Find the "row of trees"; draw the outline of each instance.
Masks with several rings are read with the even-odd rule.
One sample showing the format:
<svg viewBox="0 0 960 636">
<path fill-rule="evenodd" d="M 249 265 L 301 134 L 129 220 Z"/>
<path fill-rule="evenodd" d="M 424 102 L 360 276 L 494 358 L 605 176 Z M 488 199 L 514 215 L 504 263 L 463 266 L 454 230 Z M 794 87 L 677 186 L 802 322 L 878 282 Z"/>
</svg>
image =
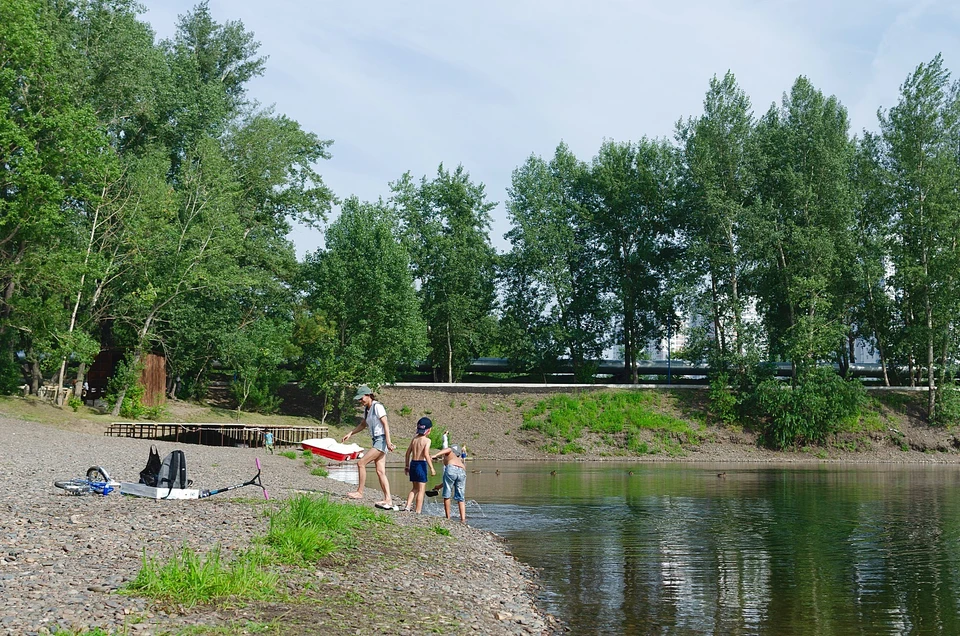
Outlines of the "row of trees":
<svg viewBox="0 0 960 636">
<path fill-rule="evenodd" d="M 183 395 L 203 396 L 215 362 L 234 370 L 234 392 L 241 408 L 274 408 L 277 387 L 294 374 L 336 411 L 357 382 L 386 383 L 414 363 L 428 362 L 437 379 L 456 381 L 472 357 L 507 356 L 520 372 L 548 372 L 560 357 L 570 359 L 578 379 L 588 382 L 605 350 L 618 346 L 630 371 L 649 342 L 687 323 L 689 359 L 709 359 L 735 387 L 743 385 L 757 360 L 788 360 L 795 366 L 794 386 L 812 382 L 822 361 L 850 365 L 857 338 L 875 345 L 891 382 L 928 384 L 930 416 L 936 420 L 957 349 L 960 206 L 960 99 L 939 56 L 907 77 L 897 106 L 880 113 L 879 132 L 852 136 L 844 106 L 802 78 L 759 118 L 732 74 L 711 80 L 701 116 L 679 122 L 673 140 L 606 141 L 588 162 L 561 143 L 551 158 L 532 156 L 514 171 L 507 199 L 510 251 L 498 255 L 489 242 L 490 214 L 496 205 L 462 167 L 438 169 L 433 178 L 401 175 L 386 201 L 342 200 L 338 218 L 326 227 L 325 246 L 298 263 L 288 235 L 292 220 L 322 225 L 336 199 L 316 172 L 331 143 L 247 98 L 246 84 L 265 70 L 253 35 L 237 22 L 216 23 L 205 2 L 181 18 L 174 38 L 157 43 L 133 0 L 0 0 L 0 333 L 8 390 L 24 369 L 34 389 L 53 373 L 62 384 L 68 368 L 83 371 L 103 347 L 131 352 L 114 389 L 117 409 L 146 352 L 162 351 Z"/>
</svg>

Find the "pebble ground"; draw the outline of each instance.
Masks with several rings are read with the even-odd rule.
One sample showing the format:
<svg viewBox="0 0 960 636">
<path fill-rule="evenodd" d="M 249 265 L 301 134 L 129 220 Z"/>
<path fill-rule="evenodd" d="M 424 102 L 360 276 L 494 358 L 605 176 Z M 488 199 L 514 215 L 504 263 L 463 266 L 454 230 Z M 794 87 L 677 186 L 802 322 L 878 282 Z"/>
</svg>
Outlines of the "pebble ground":
<svg viewBox="0 0 960 636">
<path fill-rule="evenodd" d="M 404 513 L 387 513 L 393 521 L 375 543 L 358 546 L 357 553 L 317 564 L 314 569 L 291 576 L 287 584 L 293 598 L 307 589 L 339 602 L 325 604 L 322 596 L 306 606 L 280 603 L 188 608 L 161 604 L 118 592 L 139 573 L 144 555 L 165 560 L 187 546 L 204 553 L 218 545 L 226 558 L 267 532 L 266 508 L 277 503 L 256 503 L 262 494 L 253 486 L 197 501 L 157 501 L 127 496 L 69 496 L 53 486 L 54 480 L 82 476 L 90 466 L 101 465 L 120 481 L 136 481 L 147 457 L 151 441 L 98 436 L 15 419 L 0 418 L 0 458 L 4 476 L 0 497 L 0 634 L 74 634 L 97 628 L 108 634 L 253 633 L 243 625 L 270 625 L 268 633 L 379 634 L 461 633 L 466 634 L 554 634 L 564 628 L 536 607 L 536 573 L 511 558 L 501 538 L 453 521 Z M 263 479 L 274 502 L 304 491 L 327 493 L 340 501 L 351 486 L 311 475 L 302 462 L 252 449 L 185 445 L 159 442 L 161 456 L 177 447 L 185 450 L 189 477 L 201 488 L 214 488 L 243 482 L 254 474 L 256 456 L 263 462 Z M 369 489 L 360 505 L 371 507 L 380 491 Z M 451 533 L 450 539 L 437 539 L 438 525 Z M 377 482 L 371 471 L 368 483 Z"/>
</svg>

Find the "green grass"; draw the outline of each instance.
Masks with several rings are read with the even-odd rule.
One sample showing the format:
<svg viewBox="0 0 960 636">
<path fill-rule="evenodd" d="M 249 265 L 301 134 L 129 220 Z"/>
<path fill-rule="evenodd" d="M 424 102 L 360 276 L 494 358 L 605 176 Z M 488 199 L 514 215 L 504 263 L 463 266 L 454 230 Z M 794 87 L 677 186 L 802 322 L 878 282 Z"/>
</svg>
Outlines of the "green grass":
<svg viewBox="0 0 960 636">
<path fill-rule="evenodd" d="M 579 441 L 586 432 L 599 434 L 605 438 L 616 436 L 622 437 L 626 448 L 635 453 L 666 452 L 672 455 L 682 453 L 679 440 L 694 444 L 699 441 L 699 432 L 687 422 L 657 411 L 659 396 L 651 391 L 602 391 L 573 395 L 558 394 L 540 402 L 524 414 L 522 429 L 538 430 L 551 440 L 547 446 L 548 452 L 564 454 L 584 452 Z M 651 432 L 655 433 L 653 446 L 643 439 Z"/>
<path fill-rule="evenodd" d="M 283 451 L 276 454 L 285 457 L 289 459 L 297 459 L 297 453 L 294 451 Z"/>
<path fill-rule="evenodd" d="M 439 524 L 437 524 L 431 527 L 432 531 L 441 536 L 449 536 L 451 535 L 450 531 L 446 528 Z"/>
<path fill-rule="evenodd" d="M 311 476 L 324 477 L 328 477 L 329 475 L 328 471 L 322 466 L 314 467 L 310 472 Z"/>
<path fill-rule="evenodd" d="M 387 517 L 367 508 L 332 502 L 325 496 L 299 495 L 288 500 L 277 510 L 270 515 L 269 531 L 262 541 L 272 550 L 279 562 L 290 564 L 300 564 L 317 560 L 339 548 L 353 546 L 352 531 L 375 521 L 390 521 Z"/>
<path fill-rule="evenodd" d="M 266 555 L 261 551 L 251 551 L 242 553 L 228 565 L 221 561 L 219 546 L 204 556 L 185 546 L 178 555 L 164 562 L 144 555 L 142 568 L 135 580 L 125 590 L 139 595 L 191 607 L 197 604 L 236 598 L 242 599 L 267 600 L 277 593 L 278 576 L 264 568 Z"/>
</svg>

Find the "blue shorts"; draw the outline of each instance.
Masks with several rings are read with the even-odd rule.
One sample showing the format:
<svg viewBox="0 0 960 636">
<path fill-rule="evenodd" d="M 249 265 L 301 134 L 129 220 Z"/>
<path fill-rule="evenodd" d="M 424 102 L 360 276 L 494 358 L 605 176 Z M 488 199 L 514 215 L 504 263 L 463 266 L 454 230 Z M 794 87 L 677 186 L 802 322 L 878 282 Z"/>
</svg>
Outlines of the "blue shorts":
<svg viewBox="0 0 960 636">
<path fill-rule="evenodd" d="M 427 483 L 427 460 L 411 460 L 409 468 L 409 478 L 412 483 Z"/>
<path fill-rule="evenodd" d="M 446 466 L 444 470 L 443 479 L 443 490 L 442 495 L 443 499 L 447 499 L 451 498 L 451 494 L 456 501 L 461 502 L 465 501 L 464 492 L 466 474 L 464 469 L 458 466 Z"/>
<path fill-rule="evenodd" d="M 387 453 L 387 448 L 385 435 L 381 435 L 372 437 L 372 448 L 373 448 L 382 452 L 385 454 Z"/>
</svg>

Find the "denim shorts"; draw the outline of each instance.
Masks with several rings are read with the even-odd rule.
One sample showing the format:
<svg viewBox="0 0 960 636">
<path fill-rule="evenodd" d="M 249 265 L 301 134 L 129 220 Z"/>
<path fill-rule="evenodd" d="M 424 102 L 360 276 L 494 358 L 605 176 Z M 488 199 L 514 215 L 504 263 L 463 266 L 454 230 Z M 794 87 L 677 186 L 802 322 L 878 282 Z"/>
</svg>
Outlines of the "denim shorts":
<svg viewBox="0 0 960 636">
<path fill-rule="evenodd" d="M 387 452 L 387 447 L 385 435 L 381 435 L 372 437 L 372 447 L 386 454 Z"/>
<path fill-rule="evenodd" d="M 450 499 L 452 494 L 454 500 L 461 502 L 465 501 L 464 493 L 466 474 L 464 469 L 458 466 L 446 466 L 444 470 L 443 479 L 443 486 L 442 499 Z"/>
</svg>

